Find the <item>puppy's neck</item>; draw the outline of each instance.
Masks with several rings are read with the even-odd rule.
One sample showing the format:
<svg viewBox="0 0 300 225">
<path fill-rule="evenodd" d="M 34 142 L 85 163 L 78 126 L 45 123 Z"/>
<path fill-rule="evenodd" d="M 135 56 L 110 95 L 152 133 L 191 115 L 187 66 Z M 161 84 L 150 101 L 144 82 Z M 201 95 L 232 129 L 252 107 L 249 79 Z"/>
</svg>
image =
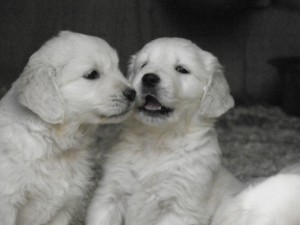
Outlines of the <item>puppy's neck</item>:
<svg viewBox="0 0 300 225">
<path fill-rule="evenodd" d="M 66 149 L 72 147 L 71 145 L 74 145 L 74 143 L 78 143 L 75 145 L 81 145 L 80 143 L 85 143 L 82 145 L 85 145 L 89 142 L 91 142 L 95 132 L 96 132 L 97 126 L 95 125 L 84 124 L 80 124 L 76 122 L 68 122 L 61 124 L 50 125 L 49 128 L 53 137 L 56 142 L 61 148 Z"/>
<path fill-rule="evenodd" d="M 159 135 L 163 135 L 165 133 L 170 135 L 174 135 L 175 134 L 181 136 L 183 136 L 189 133 L 205 133 L 208 131 L 214 130 L 216 119 L 210 118 L 194 118 L 187 120 L 182 120 L 174 122 L 169 123 L 169 122 L 164 123 L 164 122 L 152 124 L 146 124 L 134 118 L 131 118 L 126 121 L 125 126 L 128 131 L 134 133 L 139 134 L 143 134 L 141 135 L 148 133 Z"/>
<path fill-rule="evenodd" d="M 220 156 L 221 152 L 217 140 L 217 135 L 213 126 L 193 127 L 185 127 L 182 129 L 177 126 L 169 126 L 153 127 L 137 123 L 129 123 L 129 125 L 125 127 L 120 137 L 121 148 L 128 146 L 124 148 L 130 149 L 146 157 L 155 157 L 163 155 L 176 154 L 182 155 L 183 153 L 187 153 L 189 155 L 198 154 L 202 155 L 205 159 L 209 159 L 214 161 L 214 168 L 217 168 L 220 164 Z"/>
<path fill-rule="evenodd" d="M 157 144 L 162 143 L 167 144 L 170 140 L 170 143 L 175 141 L 182 142 L 186 140 L 191 138 L 195 140 L 204 140 L 205 142 L 214 139 L 215 142 L 217 142 L 217 138 L 214 126 L 214 121 L 205 119 L 200 122 L 196 123 L 191 123 L 187 124 L 182 122 L 171 124 L 164 124 L 152 126 L 148 125 L 136 120 L 128 120 L 124 128 L 123 136 L 130 141 L 138 139 L 143 140 L 148 143 L 153 143 Z"/>
</svg>

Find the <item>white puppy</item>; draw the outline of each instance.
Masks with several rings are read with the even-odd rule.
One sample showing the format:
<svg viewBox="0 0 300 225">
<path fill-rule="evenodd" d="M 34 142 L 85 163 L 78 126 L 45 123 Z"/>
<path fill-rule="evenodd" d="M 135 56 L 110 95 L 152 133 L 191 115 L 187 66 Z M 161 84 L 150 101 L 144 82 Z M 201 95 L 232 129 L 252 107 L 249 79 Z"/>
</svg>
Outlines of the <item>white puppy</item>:
<svg viewBox="0 0 300 225">
<path fill-rule="evenodd" d="M 266 178 L 262 178 L 257 181 L 251 183 L 247 188 L 237 195 L 232 197 L 228 196 L 220 205 L 214 216 L 212 221 L 212 225 L 300 225 L 300 175 L 300 163 L 284 168 L 279 174 Z"/>
<path fill-rule="evenodd" d="M 104 176 L 95 195 L 88 212 L 87 225 L 207 225 L 216 207 L 224 196 L 234 194 L 241 189 L 240 183 L 220 165 L 220 151 L 214 126 L 216 118 L 233 106 L 233 100 L 229 93 L 229 89 L 218 60 L 211 54 L 202 50 L 190 41 L 178 38 L 160 38 L 149 43 L 132 58 L 129 70 L 129 78 L 137 92 L 137 107 L 133 118 L 126 123 L 126 127 L 120 138 L 120 142 L 107 154 L 107 159 L 104 165 Z"/>
<path fill-rule="evenodd" d="M 300 176 L 295 174 L 279 174 L 265 180 L 259 184 L 252 185 L 233 198 L 229 198 L 223 201 L 215 215 L 212 224 L 213 225 L 300 225 Z"/>
<path fill-rule="evenodd" d="M 68 224 L 82 197 L 91 174 L 90 163 L 91 158 L 88 149 L 92 141 L 92 134 L 97 124 L 119 122 L 125 119 L 129 113 L 136 93 L 119 71 L 117 54 L 105 41 L 99 38 L 65 31 L 44 44 L 41 48 L 30 57 L 29 61 L 20 77 L 0 102 L 0 225 L 64 225 Z"/>
</svg>

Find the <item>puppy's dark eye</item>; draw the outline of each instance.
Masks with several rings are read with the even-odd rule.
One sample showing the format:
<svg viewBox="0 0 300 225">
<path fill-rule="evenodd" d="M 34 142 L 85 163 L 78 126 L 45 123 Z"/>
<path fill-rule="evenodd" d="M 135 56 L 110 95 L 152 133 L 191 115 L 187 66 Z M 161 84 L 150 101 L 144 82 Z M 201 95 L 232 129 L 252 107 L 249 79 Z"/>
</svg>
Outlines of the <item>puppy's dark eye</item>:
<svg viewBox="0 0 300 225">
<path fill-rule="evenodd" d="M 147 64 L 147 62 L 146 62 L 142 64 L 141 68 L 145 67 Z"/>
<path fill-rule="evenodd" d="M 182 74 L 189 74 L 190 72 L 190 71 L 182 66 L 176 66 L 175 69 L 176 71 Z"/>
<path fill-rule="evenodd" d="M 92 71 L 84 75 L 84 78 L 91 80 L 98 79 L 100 77 L 99 73 L 95 70 Z"/>
</svg>

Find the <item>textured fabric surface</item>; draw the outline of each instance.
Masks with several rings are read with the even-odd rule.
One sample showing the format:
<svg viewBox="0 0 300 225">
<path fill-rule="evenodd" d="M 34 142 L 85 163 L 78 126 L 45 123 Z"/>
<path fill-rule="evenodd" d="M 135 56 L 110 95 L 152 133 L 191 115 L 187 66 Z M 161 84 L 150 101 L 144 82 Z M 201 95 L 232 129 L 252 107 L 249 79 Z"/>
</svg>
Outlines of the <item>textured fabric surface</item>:
<svg viewBox="0 0 300 225">
<path fill-rule="evenodd" d="M 219 141 L 222 149 L 224 165 L 242 180 L 247 180 L 258 177 L 271 175 L 277 172 L 287 165 L 300 161 L 300 118 L 288 116 L 278 108 L 272 107 L 255 106 L 246 108 L 240 107 L 236 108 L 226 114 L 218 123 Z"/>
</svg>

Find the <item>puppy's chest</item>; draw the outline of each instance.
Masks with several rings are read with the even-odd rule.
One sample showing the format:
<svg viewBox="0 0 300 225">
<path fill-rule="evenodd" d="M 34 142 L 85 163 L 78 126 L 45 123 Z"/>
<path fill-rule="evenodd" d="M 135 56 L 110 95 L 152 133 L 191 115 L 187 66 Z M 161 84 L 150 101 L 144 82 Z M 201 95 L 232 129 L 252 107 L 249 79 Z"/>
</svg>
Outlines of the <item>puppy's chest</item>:
<svg viewBox="0 0 300 225">
<path fill-rule="evenodd" d="M 88 167 L 89 152 L 85 149 L 81 149 L 71 148 L 61 153 L 48 158 L 37 160 L 32 166 L 36 172 L 42 176 L 46 176 L 52 177 L 56 179 L 61 177 L 66 179 L 71 178 L 82 175 L 86 167 Z"/>
<path fill-rule="evenodd" d="M 73 190 L 80 189 L 86 184 L 91 172 L 90 169 L 88 152 L 84 150 L 70 149 L 54 157 L 43 159 L 37 160 L 33 163 L 31 163 L 30 167 L 31 175 L 34 179 L 28 184 L 28 189 L 34 189 L 40 190 L 44 192 L 50 192 L 50 195 L 55 189 L 66 195 Z"/>
<path fill-rule="evenodd" d="M 140 141 L 140 139 L 134 139 L 138 141 L 121 142 L 112 153 L 114 162 L 112 166 L 116 166 L 125 171 L 129 171 L 132 176 L 131 179 L 136 181 L 136 184 L 148 187 L 160 185 L 166 181 L 171 181 L 182 182 L 191 184 L 191 187 L 209 182 L 210 176 L 213 170 L 219 166 L 219 158 L 218 149 L 208 140 L 204 141 L 200 139 L 189 140 L 185 138 L 170 139 L 172 140 L 165 139 L 161 141 L 154 140 Z"/>
<path fill-rule="evenodd" d="M 121 152 L 114 152 L 114 160 L 119 161 L 119 165 L 124 166 L 126 170 L 130 170 L 135 177 L 136 180 L 140 183 L 159 182 L 163 177 L 166 178 L 175 174 L 184 173 L 182 169 L 186 167 L 192 166 L 193 163 L 197 163 L 200 158 L 194 157 L 190 152 L 186 152 L 186 149 L 190 146 L 188 146 L 183 142 L 177 145 L 173 143 L 166 142 L 160 143 L 147 142 L 140 145 L 136 144 L 132 145 L 129 144 L 122 147 L 124 147 Z"/>
</svg>

